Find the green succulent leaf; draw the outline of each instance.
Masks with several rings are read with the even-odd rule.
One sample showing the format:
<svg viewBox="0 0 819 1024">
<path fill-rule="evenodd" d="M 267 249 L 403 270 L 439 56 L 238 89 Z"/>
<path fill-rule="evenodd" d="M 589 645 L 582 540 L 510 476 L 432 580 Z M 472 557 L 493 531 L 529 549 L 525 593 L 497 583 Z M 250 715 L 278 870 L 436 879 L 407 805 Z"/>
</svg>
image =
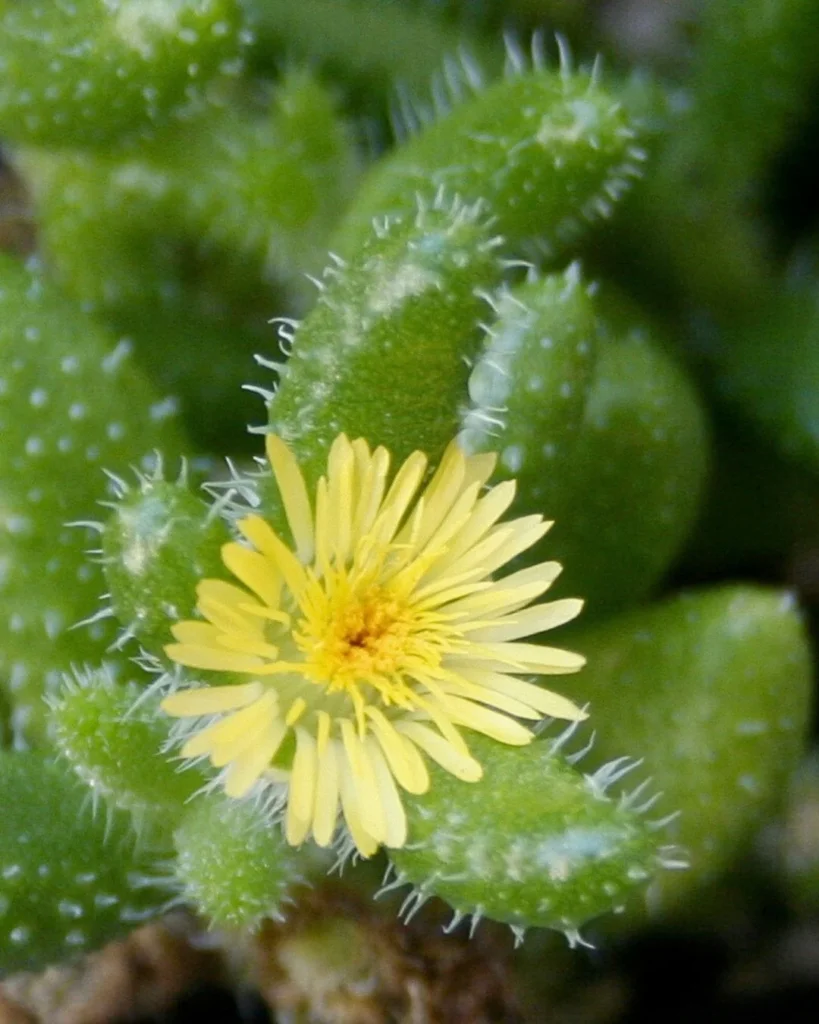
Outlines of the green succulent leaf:
<svg viewBox="0 0 819 1024">
<path fill-rule="evenodd" d="M 479 736 L 470 737 L 470 746 L 484 767 L 484 776 L 478 783 L 465 783 L 433 766 L 429 793 L 407 800 L 409 831 L 407 846 L 389 852 L 397 877 L 394 886 L 409 882 L 415 887 L 403 907 L 413 913 L 431 895 L 439 896 L 455 909 L 455 921 L 471 914 L 473 922 L 484 916 L 509 923 L 520 938 L 530 925 L 564 931 L 572 944 L 580 941 L 579 928 L 598 915 L 621 910 L 627 898 L 663 868 L 685 866 L 680 852 L 668 844 L 667 836 L 642 814 L 639 805 L 646 796 L 644 791 L 633 800 L 608 798 L 605 789 L 630 768 L 627 757 L 604 766 L 595 774 L 582 775 L 559 750 L 573 730 L 569 730 L 556 740 L 541 736 L 525 748 L 511 748 Z"/>
<path fill-rule="evenodd" d="M 208 917 L 216 926 L 247 929 L 254 929 L 264 917 L 281 918 L 294 889 L 305 882 L 304 872 L 310 858 L 287 845 L 280 827 L 272 825 L 262 808 L 249 801 L 235 801 L 221 796 L 211 795 L 197 799 L 177 830 L 175 838 L 178 856 L 178 872 L 186 899 Z"/>
<path fill-rule="evenodd" d="M 231 538 L 227 525 L 213 509 L 189 490 L 184 480 L 173 482 L 143 477 L 137 486 L 124 492 L 115 504 L 102 534 L 103 565 L 113 610 L 125 629 L 126 636 L 135 637 L 150 650 L 160 654 L 165 644 L 172 642 L 170 627 L 180 620 L 193 617 L 196 605 L 196 585 L 203 578 L 223 576 L 224 572 L 220 556 L 221 546 Z"/>
<path fill-rule="evenodd" d="M 622 615 L 572 638 L 574 643 L 588 658 L 588 666 L 566 686 L 575 700 L 588 701 L 597 729 L 597 741 L 588 759 L 593 766 L 627 750 L 643 760 L 642 771 L 664 795 L 657 812 L 680 811 L 677 838 L 690 853 L 692 870 L 674 879 L 662 877 L 657 904 L 671 906 L 694 887 L 719 875 L 743 849 L 757 828 L 775 808 L 802 751 L 809 722 L 811 683 L 810 650 L 801 617 L 791 595 L 762 587 L 730 586 L 681 594 L 655 606 Z"/>
<path fill-rule="evenodd" d="M 489 326 L 489 337 L 469 379 L 470 404 L 462 416 L 462 440 L 472 450 L 500 450 L 499 475 L 519 481 L 514 510 L 519 515 L 541 513 L 556 522 L 548 537 L 526 555 L 529 562 L 554 557 L 564 565 L 561 590 L 585 597 L 587 616 L 612 611 L 642 599 L 660 579 L 684 544 L 698 511 L 707 473 L 709 443 L 704 410 L 691 382 L 643 316 L 610 293 L 583 285 L 576 265 L 562 274 L 545 277 L 508 292 L 497 304 L 497 319 Z"/>
<path fill-rule="evenodd" d="M 4 4 L 0 21 L 0 130 L 11 140 L 58 146 L 100 146 L 115 144 L 128 137 L 146 133 L 202 98 L 204 85 L 216 75 L 235 75 L 241 68 L 239 57 L 243 41 L 243 15 L 236 0 L 36 0 Z"/>
<path fill-rule="evenodd" d="M 497 285 L 501 271 L 495 235 L 489 231 L 481 207 L 443 200 L 377 226 L 354 259 L 325 271 L 325 280 L 316 307 L 298 327 L 278 391 L 269 404 L 270 428 L 289 442 L 310 479 L 318 479 L 330 444 L 339 431 L 388 447 L 397 463 L 419 447 L 435 462 L 457 429 L 459 407 L 465 397 L 469 357 L 475 354 L 480 339 L 475 325 L 486 304 L 477 292 Z"/>
<path fill-rule="evenodd" d="M 72 529 L 65 524 L 93 517 L 97 500 L 111 493 L 102 471 L 125 471 L 130 463 L 152 464 L 151 448 L 161 448 L 173 454 L 183 448 L 173 404 L 159 397 L 132 364 L 130 344 L 112 337 L 47 282 L 36 268 L 25 268 L 4 254 L 0 262 L 0 467 L 3 494 L 0 545 L 3 570 L 0 598 L 8 626 L 0 642 L 0 683 L 13 705 L 13 730 L 19 743 L 42 739 L 45 722 L 44 692 L 52 692 L 71 665 L 101 661 L 113 636 L 101 618 L 87 630 L 69 630 L 75 624 L 100 612 L 99 597 L 104 590 L 101 572 L 84 549 L 97 546 L 98 537 L 90 527 Z"/>
<path fill-rule="evenodd" d="M 118 684 L 103 668 L 83 673 L 66 684 L 59 696 L 52 701 L 51 714 L 55 745 L 83 781 L 109 804 L 132 811 L 137 821 L 157 824 L 164 830 L 182 815 L 186 801 L 205 783 L 206 777 L 196 770 L 181 770 L 178 761 L 165 750 L 169 742 L 170 720 L 159 712 L 159 696 L 146 695 L 144 687 L 136 683 Z"/>
<path fill-rule="evenodd" d="M 2 932 L 0 970 L 40 969 L 92 950 L 161 913 L 169 895 L 159 883 L 154 854 L 138 850 L 128 814 L 94 813 L 89 791 L 67 766 L 36 752 L 3 752 L 0 756 L 0 777 L 5 807 L 0 826 L 0 928 Z"/>
<path fill-rule="evenodd" d="M 538 70 L 510 75 L 480 90 L 428 125 L 376 164 L 364 181 L 337 234 L 334 246 L 344 257 L 352 254 L 369 234 L 373 217 L 405 215 L 417 194 L 432 200 L 440 189 L 469 203 L 482 201 L 495 220 L 495 226 L 512 247 L 534 237 L 551 254 L 566 250 L 582 235 L 589 224 L 609 215 L 616 200 L 638 175 L 643 153 L 635 143 L 636 132 L 619 102 L 590 75 L 561 71 Z"/>
</svg>

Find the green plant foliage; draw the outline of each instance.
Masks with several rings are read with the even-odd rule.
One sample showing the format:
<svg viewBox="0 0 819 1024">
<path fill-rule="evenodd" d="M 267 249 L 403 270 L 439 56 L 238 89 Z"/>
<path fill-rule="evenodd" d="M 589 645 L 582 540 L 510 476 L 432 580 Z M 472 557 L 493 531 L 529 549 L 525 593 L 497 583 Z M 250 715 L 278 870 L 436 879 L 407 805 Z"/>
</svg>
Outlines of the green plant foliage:
<svg viewBox="0 0 819 1024">
<path fill-rule="evenodd" d="M 59 146 L 94 146 L 115 144 L 130 136 L 146 132 L 201 99 L 206 82 L 217 74 L 235 75 L 241 69 L 242 15 L 236 0 L 158 0 L 150 3 L 119 0 L 36 0 L 5 4 L 0 23 L 0 129 L 5 136 L 20 141 Z"/>
<path fill-rule="evenodd" d="M 104 529 L 102 540 L 103 565 L 114 613 L 125 628 L 125 636 L 138 638 L 143 645 L 158 653 L 171 641 L 170 626 L 180 620 L 192 617 L 196 603 L 196 584 L 200 579 L 224 575 L 219 548 L 231 538 L 226 523 L 199 498 L 190 491 L 185 481 L 171 482 L 143 477 L 136 487 L 126 490 L 116 503 Z"/>
<path fill-rule="evenodd" d="M 0 828 L 0 924 L 2 928 L 1 971 L 12 971 L 64 960 L 94 949 L 156 915 L 170 895 L 154 880 L 156 855 L 138 851 L 128 816 L 102 812 L 94 813 L 88 791 L 69 769 L 40 753 L 0 753 L 0 782 L 4 797 L 4 811 Z"/>
<path fill-rule="evenodd" d="M 606 788 L 627 771 L 627 758 L 604 766 L 595 774 L 582 775 L 559 750 L 567 735 L 557 740 L 541 737 L 525 748 L 508 748 L 476 736 L 469 741 L 484 766 L 486 784 L 467 784 L 435 768 L 430 792 L 409 802 L 410 833 L 406 847 L 389 853 L 397 874 L 396 885 L 411 882 L 414 888 L 403 907 L 414 912 L 432 894 L 444 898 L 455 910 L 455 921 L 470 915 L 476 923 L 483 915 L 509 923 L 520 937 L 530 925 L 563 930 L 573 945 L 580 940 L 579 929 L 591 919 L 621 907 L 633 890 L 642 888 L 664 866 L 685 866 L 680 853 L 672 848 L 662 830 L 644 817 L 639 809 L 641 793 L 635 801 L 608 799 Z"/>
<path fill-rule="evenodd" d="M 417 194 L 432 199 L 440 189 L 467 202 L 482 201 L 507 242 L 513 246 L 536 236 L 540 247 L 553 254 L 563 252 L 579 238 L 590 224 L 611 213 L 614 203 L 638 175 L 643 153 L 635 144 L 636 133 L 621 105 L 587 73 L 574 73 L 565 68 L 560 71 L 537 70 L 509 76 L 480 90 L 425 126 L 372 169 L 345 218 L 333 245 L 344 256 L 353 253 L 369 232 L 374 217 L 405 214 Z"/>
<path fill-rule="evenodd" d="M 64 960 L 161 911 L 187 902 L 208 925 L 244 933 L 280 917 L 301 888 L 357 847 L 369 864 L 339 884 L 373 894 L 373 871 L 387 861 L 387 889 L 410 886 L 401 914 L 410 918 L 430 896 L 451 906 L 454 926 L 483 918 L 563 932 L 573 945 L 598 916 L 629 907 L 620 928 L 634 928 L 648 903 L 697 918 L 762 826 L 770 826 L 798 766 L 809 719 L 811 669 L 805 627 L 791 587 L 814 599 L 819 522 L 815 230 L 810 182 L 819 8 L 814 0 L 715 0 L 674 36 L 673 18 L 663 7 L 673 81 L 659 64 L 632 76 L 616 34 L 633 31 L 615 7 L 567 0 L 0 0 L 0 248 L 38 253 L 28 267 L 0 251 L 0 968 L 40 967 Z M 590 723 L 556 737 L 538 710 L 577 714 L 559 695 L 542 698 L 518 678 L 528 665 L 563 673 L 555 692 L 588 707 Z M 332 970 L 342 935 L 352 934 L 335 906 L 307 928 L 310 971 Z M 605 75 L 599 63 L 574 68 L 565 40 L 526 39 L 509 26 L 532 26 L 546 10 L 584 57 L 607 48 Z M 328 451 L 339 433 L 392 453 L 387 463 L 336 447 L 338 486 L 322 491 Z M 497 454 L 487 494 L 449 448 L 454 438 L 471 455 Z M 568 651 L 537 649 L 527 630 L 580 619 L 569 628 Z M 382 493 L 390 504 L 349 555 L 347 523 L 367 518 Z M 404 715 L 401 730 L 377 738 L 379 706 Z M 780 582 L 726 586 L 728 572 Z M 401 602 L 411 592 L 420 617 L 410 623 Z M 396 487 L 393 474 L 411 453 L 421 450 Z"/>
<path fill-rule="evenodd" d="M 105 670 L 95 670 L 66 683 L 59 695 L 52 701 L 51 714 L 55 745 L 85 783 L 109 804 L 131 811 L 139 824 L 158 827 L 164 831 L 182 814 L 185 803 L 207 779 L 195 770 L 184 771 L 164 752 L 169 740 L 168 720 L 158 713 L 159 696 L 145 694 L 145 688 L 136 683 L 117 684 Z"/>
<path fill-rule="evenodd" d="M 0 684 L 13 699 L 13 730 L 20 743 L 42 738 L 45 710 L 41 695 L 54 689 L 62 672 L 86 660 L 100 660 L 113 636 L 100 621 L 89 630 L 68 630 L 79 621 L 95 615 L 103 588 L 101 573 L 84 550 L 98 539 L 90 529 L 71 529 L 66 522 L 94 517 L 96 502 L 109 494 L 102 470 L 124 470 L 160 447 L 172 454 L 182 446 L 173 404 L 157 395 L 132 364 L 130 344 L 110 336 L 45 280 L 37 269 L 27 269 L 4 254 L 0 263 L 0 422 L 3 440 L 0 450 L 0 479 L 3 493 L 0 555 L 4 567 L 0 595 L 9 627 L 0 642 Z"/>
<path fill-rule="evenodd" d="M 292 901 L 292 891 L 304 882 L 304 859 L 286 845 L 281 830 L 272 828 L 268 816 L 251 802 L 235 802 L 213 794 L 198 800 L 181 823 L 175 838 L 178 855 L 178 872 L 185 897 L 204 912 L 219 927 L 253 929 L 266 917 L 281 918 L 286 905 Z"/>
<path fill-rule="evenodd" d="M 652 786 L 665 795 L 657 805 L 657 813 L 681 811 L 676 836 L 690 854 L 691 870 L 673 879 L 666 875 L 659 884 L 667 906 L 727 867 L 775 806 L 803 748 L 809 713 L 811 677 L 810 652 L 800 615 L 790 595 L 763 587 L 732 586 L 681 594 L 654 607 L 617 617 L 572 639 L 588 658 L 588 665 L 567 688 L 576 700 L 587 701 L 599 730 L 589 761 L 594 766 L 626 751 L 642 759 L 641 776 L 652 778 Z"/>
<path fill-rule="evenodd" d="M 469 360 L 479 346 L 476 322 L 487 307 L 479 291 L 496 285 L 502 269 L 496 252 L 498 240 L 489 229 L 480 206 L 465 206 L 456 200 L 443 199 L 377 225 L 354 259 L 328 268 L 316 306 L 295 332 L 291 357 L 282 371 L 282 381 L 269 406 L 270 428 L 287 440 L 304 465 L 309 478 L 317 479 L 331 441 L 341 431 L 388 447 L 397 463 L 419 447 L 436 459 L 456 432 L 459 406 L 465 394 Z M 384 380 L 402 380 L 407 400 L 397 404 L 392 393 L 383 387 Z"/>
<path fill-rule="evenodd" d="M 564 564 L 563 589 L 586 597 L 586 616 L 616 609 L 642 598 L 656 584 L 684 543 L 698 509 L 707 469 L 707 435 L 703 408 L 685 372 L 667 351 L 644 316 L 604 290 L 599 294 L 582 284 L 576 266 L 561 275 L 554 275 L 511 291 L 501 299 L 483 352 L 469 378 L 470 406 L 464 414 L 462 440 L 473 449 L 501 451 L 499 474 L 519 481 L 514 510 L 520 514 L 542 512 L 557 523 L 546 539 L 526 555 L 529 562 L 551 556 Z"/>
<path fill-rule="evenodd" d="M 734 325 L 720 334 L 719 347 L 713 358 L 716 383 L 722 397 L 736 407 L 746 420 L 750 420 L 758 432 L 772 439 L 783 456 L 803 465 L 815 474 L 819 471 L 819 304 L 814 281 L 777 295 L 745 322 Z"/>
</svg>

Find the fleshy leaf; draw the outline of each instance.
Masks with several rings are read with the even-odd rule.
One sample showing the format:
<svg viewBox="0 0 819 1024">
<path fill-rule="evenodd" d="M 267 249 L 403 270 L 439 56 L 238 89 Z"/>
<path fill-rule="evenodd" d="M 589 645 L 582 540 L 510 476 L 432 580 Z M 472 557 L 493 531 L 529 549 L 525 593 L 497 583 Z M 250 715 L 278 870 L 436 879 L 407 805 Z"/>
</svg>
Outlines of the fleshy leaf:
<svg viewBox="0 0 819 1024">
<path fill-rule="evenodd" d="M 2 928 L 0 967 L 5 971 L 46 967 L 95 948 L 123 934 L 160 913 L 170 894 L 159 885 L 154 855 L 138 851 L 128 815 L 119 813 L 94 813 L 88 791 L 68 767 L 35 752 L 0 754 L 0 782 L 5 806 L 0 824 L 0 924 Z"/>
<path fill-rule="evenodd" d="M 566 687 L 576 700 L 589 702 L 590 714 L 598 725 L 597 740 L 588 760 L 593 766 L 626 750 L 643 760 L 640 775 L 652 777 L 654 787 L 665 794 L 657 804 L 657 814 L 679 811 L 678 839 L 690 853 L 692 870 L 674 880 L 664 877 L 660 884 L 666 906 L 685 895 L 694 884 L 713 879 L 731 863 L 776 805 L 802 751 L 808 726 L 811 685 L 810 651 L 801 618 L 791 595 L 761 587 L 732 586 L 686 593 L 647 609 L 635 610 L 573 637 L 574 644 L 588 657 L 588 664 Z"/>
<path fill-rule="evenodd" d="M 437 894 L 460 916 L 487 917 L 506 922 L 521 932 L 535 925 L 564 931 L 573 944 L 579 940 L 579 929 L 595 916 L 620 909 L 633 891 L 641 888 L 664 866 L 682 866 L 681 856 L 637 809 L 607 797 L 604 790 L 625 766 L 621 761 L 592 775 L 581 775 L 558 751 L 555 740 L 542 736 L 528 747 L 510 748 L 474 735 L 468 741 L 485 770 L 480 783 L 465 783 L 433 766 L 433 780 L 427 795 L 406 799 L 410 832 L 406 847 L 389 852 L 399 880 L 413 883 L 414 891 L 405 904 L 405 911 Z"/>
</svg>

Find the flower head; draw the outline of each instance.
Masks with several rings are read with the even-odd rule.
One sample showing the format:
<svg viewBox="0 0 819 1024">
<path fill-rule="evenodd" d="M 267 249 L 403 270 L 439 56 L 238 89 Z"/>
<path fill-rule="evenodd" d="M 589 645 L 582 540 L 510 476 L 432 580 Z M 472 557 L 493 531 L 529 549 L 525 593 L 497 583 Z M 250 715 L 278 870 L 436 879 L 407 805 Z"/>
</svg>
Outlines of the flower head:
<svg viewBox="0 0 819 1024">
<path fill-rule="evenodd" d="M 381 844 L 400 848 L 407 838 L 401 791 L 424 793 L 430 784 L 425 757 L 467 782 L 478 781 L 483 769 L 470 753 L 462 726 L 511 745 L 526 745 L 534 735 L 520 720 L 533 722 L 545 715 L 574 720 L 585 716 L 573 703 L 520 677 L 575 672 L 585 663 L 581 655 L 520 640 L 564 623 L 578 615 L 582 602 L 573 598 L 534 604 L 559 574 L 561 565 L 549 561 L 495 579 L 502 566 L 537 542 L 551 525 L 536 515 L 499 523 L 516 494 L 513 481 L 485 490 L 495 456 L 465 456 L 455 443 L 449 446 L 429 484 L 422 488 L 428 460 L 420 451 L 412 454 L 389 481 L 389 452 L 340 435 L 334 442 L 313 502 L 295 458 L 279 437 L 267 436 L 267 449 L 292 537 L 291 546 L 260 515 L 250 514 L 236 524 L 246 543 L 228 543 L 222 548 L 223 563 L 239 584 L 206 578 L 196 589 L 201 620 L 176 623 L 167 655 L 182 666 L 249 677 L 248 681 L 178 690 L 161 704 L 170 716 L 193 719 L 181 755 L 206 758 L 222 769 L 225 793 L 238 799 L 261 783 L 276 788 L 285 806 L 285 833 L 295 846 L 311 835 L 323 847 L 333 841 L 340 807 L 355 846 L 368 856 Z"/>
</svg>

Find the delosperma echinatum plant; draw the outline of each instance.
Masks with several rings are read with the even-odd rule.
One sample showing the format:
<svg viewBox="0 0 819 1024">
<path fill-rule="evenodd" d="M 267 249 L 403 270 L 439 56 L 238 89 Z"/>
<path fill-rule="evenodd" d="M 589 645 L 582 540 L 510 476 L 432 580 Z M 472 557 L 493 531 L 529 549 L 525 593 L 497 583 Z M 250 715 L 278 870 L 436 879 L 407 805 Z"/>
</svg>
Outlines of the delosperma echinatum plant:
<svg viewBox="0 0 819 1024">
<path fill-rule="evenodd" d="M 0 708 L 4 749 L 0 753 L 0 964 L 8 971 L 64 961 L 184 904 L 212 928 L 250 931 L 286 910 L 333 868 L 370 895 L 400 889 L 407 919 L 436 896 L 468 930 L 485 918 L 509 924 L 517 944 L 530 928 L 558 929 L 573 945 L 591 941 L 588 924 L 614 911 L 633 929 L 647 911 L 669 914 L 722 876 L 775 811 L 806 744 L 812 663 L 798 600 L 784 586 L 726 581 L 741 553 L 787 549 L 812 529 L 804 515 L 751 527 L 757 487 L 817 494 L 817 307 L 814 269 L 788 274 L 766 231 L 759 185 L 805 106 L 819 17 L 811 0 L 718 0 L 704 13 L 694 54 L 681 81 L 608 70 L 538 32 L 530 46 L 467 17 L 461 27 L 421 4 L 186 0 L 12 0 L 0 5 L 0 138 L 28 195 L 37 242 L 28 254 L 0 253 Z M 724 461 L 730 429 L 760 448 L 758 476 Z M 373 860 L 387 873 L 380 891 L 366 865 Z"/>
</svg>

